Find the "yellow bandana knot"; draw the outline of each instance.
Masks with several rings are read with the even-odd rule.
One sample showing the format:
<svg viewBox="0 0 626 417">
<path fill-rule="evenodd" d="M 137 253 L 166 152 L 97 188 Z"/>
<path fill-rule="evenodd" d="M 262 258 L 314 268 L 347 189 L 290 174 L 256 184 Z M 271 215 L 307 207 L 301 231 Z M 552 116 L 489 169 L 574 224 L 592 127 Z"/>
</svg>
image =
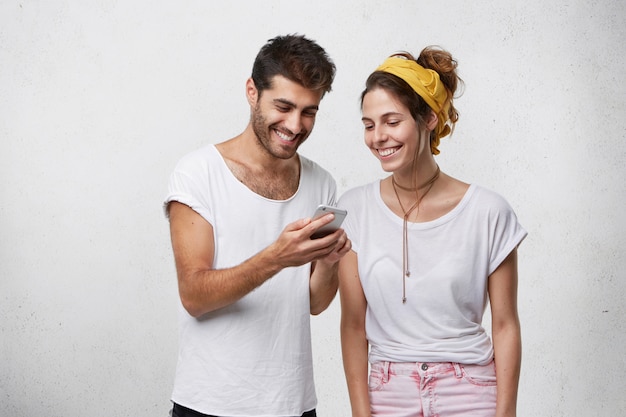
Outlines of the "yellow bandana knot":
<svg viewBox="0 0 626 417">
<path fill-rule="evenodd" d="M 431 149 L 433 154 L 439 154 L 437 147 L 440 142 L 440 138 L 447 136 L 451 130 L 447 123 L 449 118 L 448 113 L 450 106 L 446 89 L 437 72 L 423 67 L 413 60 L 393 56 L 386 59 L 376 70 L 389 73 L 399 77 L 409 84 L 414 91 L 433 109 L 438 117 L 438 124 L 435 130 L 435 136 L 433 141 L 431 141 Z"/>
</svg>

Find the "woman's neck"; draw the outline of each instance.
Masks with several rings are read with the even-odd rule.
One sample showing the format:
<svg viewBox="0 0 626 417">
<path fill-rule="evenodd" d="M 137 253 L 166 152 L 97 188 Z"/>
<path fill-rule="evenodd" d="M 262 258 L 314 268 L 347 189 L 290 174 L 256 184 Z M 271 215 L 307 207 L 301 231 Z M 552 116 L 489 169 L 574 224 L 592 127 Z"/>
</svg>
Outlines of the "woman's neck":
<svg viewBox="0 0 626 417">
<path fill-rule="evenodd" d="M 432 163 L 424 164 L 420 164 L 417 166 L 403 172 L 399 170 L 392 173 L 392 181 L 399 190 L 414 192 L 422 189 L 430 185 L 440 173 L 439 167 L 433 160 Z"/>
</svg>

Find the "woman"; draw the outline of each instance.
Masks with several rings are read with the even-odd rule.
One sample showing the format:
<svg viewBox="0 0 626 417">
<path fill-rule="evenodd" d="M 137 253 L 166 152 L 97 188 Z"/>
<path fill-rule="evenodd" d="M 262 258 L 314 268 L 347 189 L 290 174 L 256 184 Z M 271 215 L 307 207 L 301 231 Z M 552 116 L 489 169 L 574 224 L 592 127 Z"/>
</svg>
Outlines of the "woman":
<svg viewBox="0 0 626 417">
<path fill-rule="evenodd" d="M 423 50 L 417 60 L 407 53 L 391 56 L 368 78 L 361 102 L 366 144 L 389 176 L 379 181 L 352 189 L 342 195 L 339 205 L 349 211 L 344 227 L 352 241 L 352 250 L 340 262 L 341 331 L 343 357 L 353 416 L 515 416 L 521 357 L 520 326 L 517 311 L 517 247 L 526 235 L 510 206 L 498 194 L 476 185 L 464 183 L 441 172 L 434 158 L 440 139 L 450 133 L 459 117 L 452 100 L 460 80 L 456 73 L 456 62 L 448 52 L 430 47 Z M 493 344 L 481 323 L 488 300 L 491 307 Z M 368 382 L 368 360 L 372 364 Z"/>
</svg>

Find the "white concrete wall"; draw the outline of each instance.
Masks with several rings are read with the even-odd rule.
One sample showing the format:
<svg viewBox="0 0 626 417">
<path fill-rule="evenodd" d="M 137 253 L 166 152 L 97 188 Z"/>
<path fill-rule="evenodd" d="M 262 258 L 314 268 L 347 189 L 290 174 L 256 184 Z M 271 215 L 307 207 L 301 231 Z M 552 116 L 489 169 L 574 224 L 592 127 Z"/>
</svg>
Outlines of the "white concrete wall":
<svg viewBox="0 0 626 417">
<path fill-rule="evenodd" d="M 444 139 L 438 160 L 443 170 L 466 181 L 482 184 L 506 196 L 530 234 L 520 249 L 520 309 L 524 339 L 524 358 L 519 400 L 519 416 L 625 416 L 624 376 L 626 372 L 625 248 L 626 232 L 622 216 L 626 193 L 623 164 L 626 159 L 625 5 L 617 1 L 377 1 L 152 1 L 144 0 L 24 1 L 3 0 L 0 11 L 0 416 L 166 416 L 176 357 L 176 285 L 167 224 L 160 210 L 168 176 L 179 157 L 203 144 L 231 138 L 245 127 L 249 115 L 243 88 L 257 50 L 273 35 L 299 32 L 317 40 L 334 57 L 338 70 L 334 91 L 323 100 L 315 132 L 301 151 L 334 172 L 341 191 L 384 175 L 363 145 L 358 100 L 366 76 L 389 54 L 398 50 L 418 51 L 435 43 L 449 49 L 458 59 L 467 90 L 457 102 L 462 116 L 452 139 Z M 349 415 L 338 337 L 339 304 L 337 299 L 326 313 L 312 320 L 320 416 L 341 417 Z"/>
</svg>

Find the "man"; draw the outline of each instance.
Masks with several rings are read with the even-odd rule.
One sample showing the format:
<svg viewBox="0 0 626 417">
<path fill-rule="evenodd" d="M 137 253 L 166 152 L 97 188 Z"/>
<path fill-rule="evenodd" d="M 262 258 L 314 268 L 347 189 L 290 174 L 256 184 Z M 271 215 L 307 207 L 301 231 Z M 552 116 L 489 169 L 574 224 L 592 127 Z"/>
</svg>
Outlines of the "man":
<svg viewBox="0 0 626 417">
<path fill-rule="evenodd" d="M 257 54 L 251 77 L 246 83 L 246 94 L 251 110 L 249 123 L 241 135 L 216 145 L 209 145 L 186 156 L 180 161 L 171 177 L 166 202 L 181 299 L 179 356 L 174 387 L 172 416 L 315 416 L 316 399 L 313 378 L 310 332 L 310 314 L 318 314 L 328 307 L 337 292 L 337 262 L 352 247 L 343 229 L 318 239 L 310 239 L 313 233 L 332 220 L 333 214 L 314 220 L 308 218 L 319 204 L 335 205 L 336 185 L 329 173 L 296 152 L 311 133 L 321 99 L 330 89 L 336 68 L 321 46 L 302 36 L 290 35 L 273 38 Z"/>
</svg>

